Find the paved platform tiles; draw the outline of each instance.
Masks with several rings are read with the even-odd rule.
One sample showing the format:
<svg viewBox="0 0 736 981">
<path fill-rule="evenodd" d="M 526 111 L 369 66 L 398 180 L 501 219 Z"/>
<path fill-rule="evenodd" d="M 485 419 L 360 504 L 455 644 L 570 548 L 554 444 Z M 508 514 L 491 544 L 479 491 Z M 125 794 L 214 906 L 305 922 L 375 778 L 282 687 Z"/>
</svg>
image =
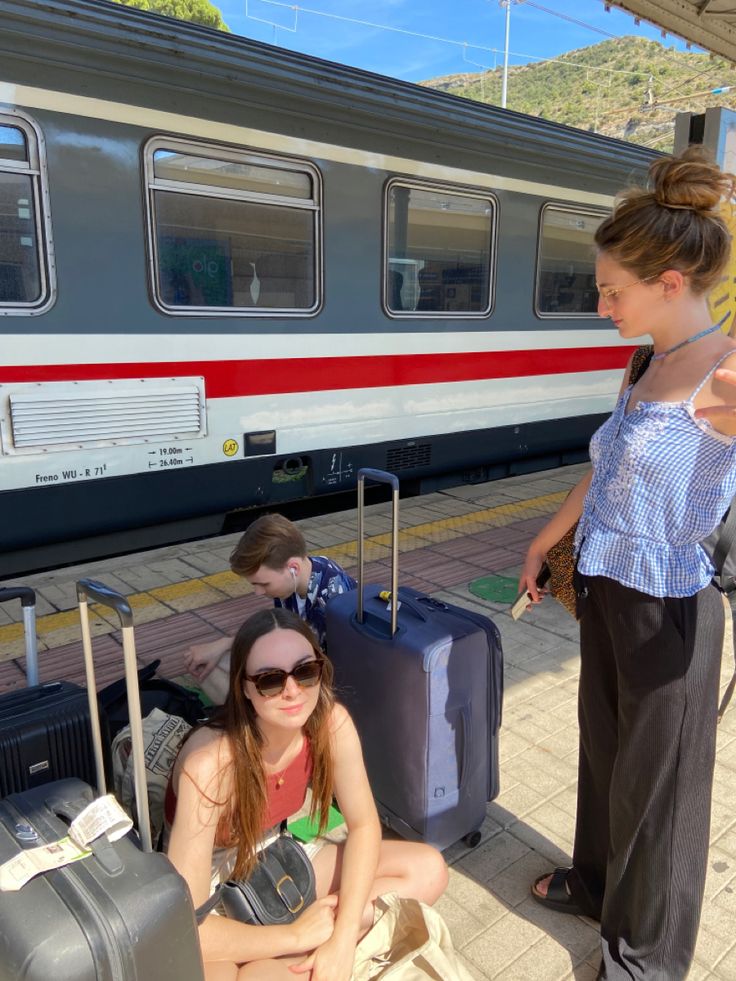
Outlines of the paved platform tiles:
<svg viewBox="0 0 736 981">
<path fill-rule="evenodd" d="M 481 844 L 471 851 L 459 843 L 446 851 L 451 882 L 439 905 L 472 978 L 508 981 L 594 980 L 597 968 L 598 934 L 595 922 L 546 911 L 531 899 L 528 885 L 538 874 L 569 862 L 574 823 L 577 753 L 576 696 L 579 666 L 577 624 L 552 599 L 514 623 L 503 606 L 472 595 L 467 584 L 487 574 L 516 576 L 528 541 L 582 473 L 579 466 L 463 488 L 402 502 L 400 582 L 493 616 L 502 631 L 505 660 L 505 701 L 500 743 L 501 795 L 488 806 Z M 183 653 L 188 644 L 233 632 L 247 614 L 265 603 L 228 571 L 227 560 L 237 535 L 26 578 L 39 593 L 42 680 L 63 677 L 84 682 L 73 586 L 79 576 L 98 578 L 130 596 L 135 615 L 138 656 L 142 664 L 160 656 L 164 674 L 175 677 L 183 671 Z M 710 852 L 705 902 L 691 981 L 736 981 L 736 705 L 727 712 L 719 728 Z M 349 568 L 355 564 L 354 512 L 301 522 L 311 550 L 331 555 Z M 21 634 L 10 606 L 0 627 L 0 690 L 25 684 Z M 387 584 L 390 568 L 387 540 L 389 505 L 368 508 L 369 558 L 366 580 Z M 93 610 L 100 684 L 122 674 L 119 631 L 104 610 Z M 724 650 L 722 690 L 734 668 L 731 636 Z"/>
</svg>

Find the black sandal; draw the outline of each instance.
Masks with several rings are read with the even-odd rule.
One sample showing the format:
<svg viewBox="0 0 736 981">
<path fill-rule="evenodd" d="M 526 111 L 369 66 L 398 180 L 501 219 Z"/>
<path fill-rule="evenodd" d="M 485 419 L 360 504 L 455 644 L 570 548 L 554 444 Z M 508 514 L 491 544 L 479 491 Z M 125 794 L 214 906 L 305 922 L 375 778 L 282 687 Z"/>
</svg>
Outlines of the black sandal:
<svg viewBox="0 0 736 981">
<path fill-rule="evenodd" d="M 570 894 L 566 887 L 567 876 L 571 869 L 567 868 L 557 868 L 552 874 L 546 894 L 542 894 L 538 889 L 539 883 L 549 877 L 550 873 L 546 873 L 535 880 L 531 887 L 531 896 L 542 905 L 559 912 L 576 915 L 587 915 Z"/>
</svg>

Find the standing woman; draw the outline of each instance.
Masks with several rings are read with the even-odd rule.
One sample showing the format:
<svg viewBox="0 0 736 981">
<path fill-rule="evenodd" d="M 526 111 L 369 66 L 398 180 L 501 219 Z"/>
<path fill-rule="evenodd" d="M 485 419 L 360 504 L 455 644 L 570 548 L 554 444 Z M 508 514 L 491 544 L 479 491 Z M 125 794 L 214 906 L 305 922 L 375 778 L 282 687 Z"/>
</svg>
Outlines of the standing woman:
<svg viewBox="0 0 736 981">
<path fill-rule="evenodd" d="M 180 751 L 167 793 L 168 855 L 188 884 L 196 907 L 202 905 L 211 893 L 213 882 L 248 875 L 263 837 L 304 805 L 307 787 L 311 785 L 314 814 L 323 816 L 322 831 L 334 792 L 349 831 L 344 845 L 324 844 L 313 857 L 317 900 L 289 926 L 252 926 L 211 913 L 199 929 L 207 981 L 284 981 L 301 977 L 315 981 L 350 981 L 357 942 L 373 921 L 372 899 L 387 891 L 433 903 L 447 885 L 447 869 L 440 853 L 427 845 L 381 840 L 380 826 L 364 766 L 358 736 L 346 709 L 335 702 L 330 685 L 331 667 L 319 648 L 312 629 L 293 612 L 275 609 L 257 612 L 242 625 L 232 645 L 229 695 L 213 721 L 195 730 Z"/>
<path fill-rule="evenodd" d="M 533 897 L 550 908 L 600 919 L 602 943 L 600 978 L 675 981 L 686 977 L 696 941 L 706 873 L 724 611 L 720 595 L 710 583 L 714 569 L 699 543 L 716 528 L 736 491 L 736 417 L 732 407 L 736 344 L 711 323 L 706 298 L 729 260 L 730 240 L 718 206 L 734 196 L 734 180 L 693 147 L 678 158 L 659 159 L 650 167 L 650 189 L 627 190 L 596 233 L 599 315 L 611 318 L 623 339 L 652 336 L 654 354 L 645 373 L 632 387 L 628 367 L 614 412 L 590 441 L 592 468 L 529 547 L 520 582 L 538 600 L 535 580 L 549 548 L 580 518 L 576 539 L 579 572 L 582 576 L 579 781 L 573 867 L 540 877 L 532 886 Z"/>
</svg>

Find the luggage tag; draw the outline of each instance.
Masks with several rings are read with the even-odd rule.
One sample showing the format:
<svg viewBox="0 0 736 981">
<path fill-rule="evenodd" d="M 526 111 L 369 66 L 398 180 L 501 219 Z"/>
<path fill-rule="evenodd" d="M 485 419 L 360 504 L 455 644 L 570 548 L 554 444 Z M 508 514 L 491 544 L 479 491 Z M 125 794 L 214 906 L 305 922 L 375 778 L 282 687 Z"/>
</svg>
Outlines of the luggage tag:
<svg viewBox="0 0 736 981">
<path fill-rule="evenodd" d="M 23 850 L 0 866 L 0 891 L 17 891 L 31 879 L 41 873 L 64 866 L 90 856 L 92 852 L 88 845 L 105 834 L 109 842 L 117 841 L 132 829 L 134 824 L 112 795 L 106 795 L 90 803 L 72 822 L 67 836 L 49 844 Z"/>
<path fill-rule="evenodd" d="M 379 599 L 387 603 L 386 610 L 390 613 L 392 606 L 392 593 L 388 590 L 384 590 L 379 592 Z M 400 610 L 402 601 L 398 600 L 396 610 Z"/>
</svg>

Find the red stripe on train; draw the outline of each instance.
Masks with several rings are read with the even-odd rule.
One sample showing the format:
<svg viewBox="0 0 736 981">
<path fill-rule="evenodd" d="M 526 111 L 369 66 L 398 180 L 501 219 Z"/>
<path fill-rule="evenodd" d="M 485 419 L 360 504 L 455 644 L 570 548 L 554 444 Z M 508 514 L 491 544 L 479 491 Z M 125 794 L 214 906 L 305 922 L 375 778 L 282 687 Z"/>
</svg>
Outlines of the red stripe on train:
<svg viewBox="0 0 736 981">
<path fill-rule="evenodd" d="M 611 347 L 543 349 L 526 351 L 470 352 L 442 354 L 379 355 L 311 358 L 284 358 L 257 360 L 189 361 L 74 365 L 0 366 L 0 384 L 28 382 L 55 382 L 204 375 L 208 397 L 229 397 L 441 383 L 617 369 L 623 369 L 635 347 Z"/>
</svg>

